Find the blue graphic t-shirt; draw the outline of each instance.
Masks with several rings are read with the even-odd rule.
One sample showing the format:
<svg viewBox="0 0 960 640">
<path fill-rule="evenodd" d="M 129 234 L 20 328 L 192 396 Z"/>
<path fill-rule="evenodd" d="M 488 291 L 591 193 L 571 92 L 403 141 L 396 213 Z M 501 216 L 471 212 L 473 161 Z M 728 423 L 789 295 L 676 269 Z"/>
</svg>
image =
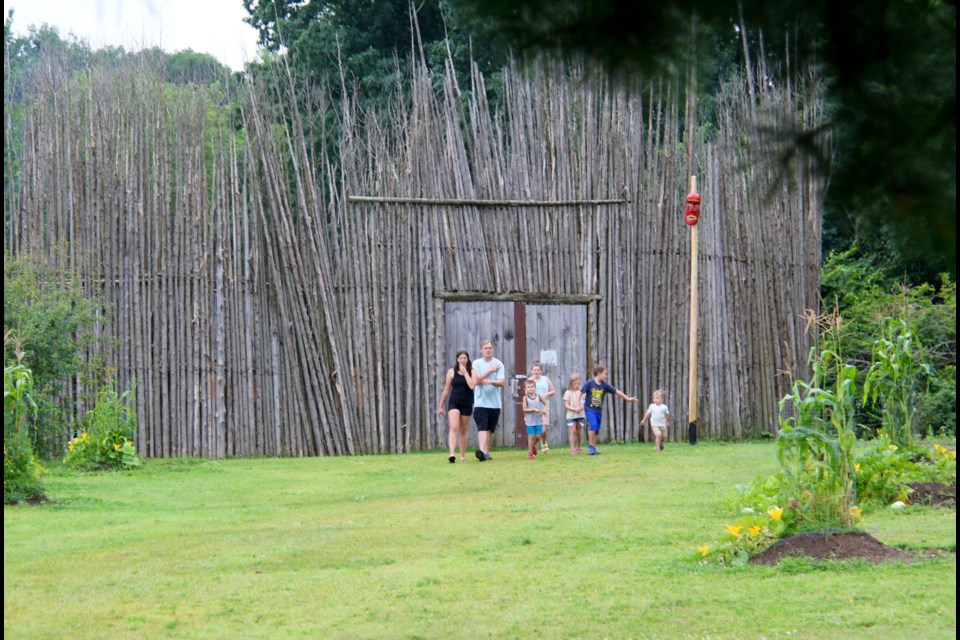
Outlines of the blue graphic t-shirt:
<svg viewBox="0 0 960 640">
<path fill-rule="evenodd" d="M 584 403 L 584 409 L 598 413 L 602 412 L 603 401 L 606 394 L 616 394 L 616 388 L 606 382 L 598 383 L 591 379 L 581 387 L 581 392 L 585 394 Z"/>
</svg>

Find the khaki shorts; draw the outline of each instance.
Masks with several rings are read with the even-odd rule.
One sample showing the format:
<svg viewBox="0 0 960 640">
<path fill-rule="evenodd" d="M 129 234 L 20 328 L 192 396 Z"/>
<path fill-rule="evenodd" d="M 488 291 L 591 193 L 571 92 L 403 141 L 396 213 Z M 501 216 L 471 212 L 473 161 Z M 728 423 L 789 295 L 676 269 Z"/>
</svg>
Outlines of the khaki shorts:
<svg viewBox="0 0 960 640">
<path fill-rule="evenodd" d="M 651 424 L 650 426 L 653 433 L 655 435 L 663 436 L 666 435 L 667 429 L 666 425 L 659 426 Z"/>
</svg>

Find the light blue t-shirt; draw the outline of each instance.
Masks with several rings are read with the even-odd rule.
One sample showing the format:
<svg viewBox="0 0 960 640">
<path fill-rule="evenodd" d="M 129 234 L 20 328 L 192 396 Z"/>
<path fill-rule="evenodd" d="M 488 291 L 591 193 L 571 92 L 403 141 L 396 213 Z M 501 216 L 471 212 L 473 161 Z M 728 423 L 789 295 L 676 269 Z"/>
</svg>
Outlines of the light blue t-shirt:
<svg viewBox="0 0 960 640">
<path fill-rule="evenodd" d="M 502 409 L 502 405 L 501 388 L 492 385 L 482 384 L 477 384 L 474 390 L 475 396 L 474 407 L 478 407 L 492 409 Z M 499 360 L 494 358 L 487 362 L 482 357 L 472 362 L 472 366 L 478 377 L 484 374 L 493 364 L 498 364 L 500 368 L 488 376 L 484 381 L 492 381 L 504 379 L 505 375 L 503 363 Z"/>
</svg>

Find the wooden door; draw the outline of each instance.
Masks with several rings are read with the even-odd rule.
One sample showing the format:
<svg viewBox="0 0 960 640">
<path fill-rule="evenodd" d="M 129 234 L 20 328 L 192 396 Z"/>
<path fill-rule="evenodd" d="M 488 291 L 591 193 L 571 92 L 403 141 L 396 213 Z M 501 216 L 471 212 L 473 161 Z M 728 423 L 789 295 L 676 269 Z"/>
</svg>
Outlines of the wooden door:
<svg viewBox="0 0 960 640">
<path fill-rule="evenodd" d="M 567 444 L 568 432 L 562 398 L 572 374 L 577 372 L 584 382 L 589 379 L 587 353 L 587 305 L 526 305 L 526 354 L 528 374 L 530 365 L 536 360 L 541 361 L 543 372 L 553 382 L 556 392 L 549 400 L 551 421 L 548 430 L 548 441 L 550 446 Z"/>
<path fill-rule="evenodd" d="M 511 302 L 479 301 L 449 301 L 444 304 L 445 325 L 444 372 L 453 364 L 456 351 L 466 349 L 472 359 L 480 358 L 479 345 L 483 339 L 493 340 L 494 355 L 505 364 L 507 384 L 503 392 L 503 408 L 494 441 L 494 447 L 527 446 L 522 418 L 517 408 L 523 387 L 522 381 L 529 373 L 529 366 L 535 360 L 542 360 L 545 375 L 551 377 L 557 392 L 551 399 L 551 427 L 548 431 L 551 446 L 568 442 L 562 397 L 571 373 L 578 372 L 585 380 L 589 378 L 587 370 L 587 305 L 526 304 Z M 476 445 L 476 429 L 471 423 L 469 443 L 472 448 Z"/>
</svg>

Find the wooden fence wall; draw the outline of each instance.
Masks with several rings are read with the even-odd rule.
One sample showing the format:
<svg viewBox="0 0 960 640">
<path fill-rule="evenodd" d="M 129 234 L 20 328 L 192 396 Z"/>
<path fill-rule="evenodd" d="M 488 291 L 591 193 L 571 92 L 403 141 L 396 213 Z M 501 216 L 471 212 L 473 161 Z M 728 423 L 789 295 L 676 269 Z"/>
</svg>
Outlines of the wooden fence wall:
<svg viewBox="0 0 960 640">
<path fill-rule="evenodd" d="M 444 371 L 444 300 L 587 301 L 592 359 L 609 365 L 613 384 L 642 398 L 636 407 L 612 403 L 602 439 L 636 439 L 639 419 L 655 388 L 664 388 L 677 425 L 686 425 L 689 270 L 689 231 L 680 217 L 689 174 L 696 173 L 703 200 L 700 233 L 700 436 L 734 438 L 776 429 L 777 404 L 793 375 L 802 372 L 813 338 L 804 331 L 803 311 L 818 304 L 822 183 L 802 158 L 787 167 L 777 161 L 783 149 L 759 132 L 782 119 L 810 128 L 822 120 L 816 82 L 794 83 L 778 89 L 731 82 L 717 97 L 725 120 L 699 137 L 692 156 L 671 87 L 632 92 L 610 86 L 588 69 L 550 64 L 505 72 L 505 109 L 491 115 L 478 73 L 465 92 L 450 74 L 439 80 L 419 70 L 388 116 L 360 112 L 349 96 L 343 100 L 336 158 L 316 151 L 290 96 L 273 97 L 250 85 L 237 123 L 209 90 L 165 87 L 150 69 L 92 68 L 80 77 L 55 64 L 45 65 L 27 86 L 19 183 L 5 202 L 7 251 L 69 262 L 90 291 L 103 296 L 113 315 L 99 325 L 99 356 L 115 370 L 121 388 L 136 380 L 140 453 L 147 456 L 334 455 L 430 449 L 445 443 L 445 426 L 435 411 Z M 83 389 L 72 389 L 80 412 Z"/>
</svg>

